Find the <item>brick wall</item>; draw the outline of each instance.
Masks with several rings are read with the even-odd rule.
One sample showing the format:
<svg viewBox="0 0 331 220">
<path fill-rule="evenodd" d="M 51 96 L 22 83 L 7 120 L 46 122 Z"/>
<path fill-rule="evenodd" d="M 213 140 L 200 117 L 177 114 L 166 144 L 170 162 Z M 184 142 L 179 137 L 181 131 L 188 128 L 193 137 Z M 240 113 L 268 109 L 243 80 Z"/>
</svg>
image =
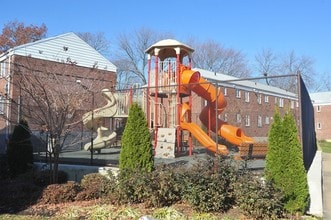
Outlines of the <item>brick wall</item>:
<svg viewBox="0 0 331 220">
<path fill-rule="evenodd" d="M 314 105 L 315 124 L 315 128 L 317 140 L 331 140 L 331 104 L 327 105 Z"/>
</svg>

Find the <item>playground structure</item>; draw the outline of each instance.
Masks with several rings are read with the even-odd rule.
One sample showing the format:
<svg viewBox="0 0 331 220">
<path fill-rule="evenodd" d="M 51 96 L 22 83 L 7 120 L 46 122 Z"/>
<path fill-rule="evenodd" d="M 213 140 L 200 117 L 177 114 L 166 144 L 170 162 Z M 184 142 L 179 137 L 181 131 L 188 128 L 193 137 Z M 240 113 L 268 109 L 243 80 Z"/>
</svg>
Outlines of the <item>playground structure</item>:
<svg viewBox="0 0 331 220">
<path fill-rule="evenodd" d="M 166 39 L 158 42 L 150 47 L 146 51 L 148 58 L 148 80 L 145 109 L 149 128 L 154 132 L 154 148 L 156 157 L 174 157 L 180 152 L 183 145 L 187 144 L 189 148 L 189 155 L 192 155 L 192 134 L 199 143 L 210 151 L 218 154 L 227 155 L 229 154 L 228 148 L 224 145 L 218 144 L 210 136 L 210 131 L 222 137 L 228 142 L 234 145 L 239 146 L 245 151 L 254 143 L 253 138 L 246 136 L 240 128 L 231 125 L 219 119 L 219 115 L 226 107 L 227 103 L 222 93 L 209 82 L 202 77 L 199 72 L 191 69 L 193 49 L 186 45 L 172 39 Z M 208 131 L 204 131 L 197 123 L 192 122 L 192 108 L 194 108 L 192 100 L 192 91 L 207 102 L 200 114 L 199 119 Z"/>
<path fill-rule="evenodd" d="M 93 111 L 84 114 L 83 119 L 84 126 L 92 131 L 97 131 L 97 136 L 93 141 L 93 150 L 100 152 L 101 149 L 110 147 L 116 140 L 117 135 L 116 132 L 102 126 L 100 122 L 101 118 L 114 118 L 127 117 L 129 107 L 132 102 L 137 102 L 143 109 L 146 115 L 148 126 L 151 132 L 154 147 L 155 157 L 164 158 L 174 158 L 184 152 L 192 156 L 193 148 L 193 137 L 207 150 L 216 154 L 229 155 L 228 147 L 219 143 L 218 136 L 222 137 L 225 141 L 237 147 L 239 153 L 235 157 L 240 158 L 257 155 L 265 156 L 267 149 L 266 143 L 255 143 L 253 139 L 245 135 L 242 129 L 229 124 L 219 119 L 219 115 L 223 112 L 227 105 L 224 95 L 213 83 L 208 81 L 201 76 L 199 71 L 191 70 L 193 49 L 186 45 L 172 39 L 166 39 L 158 42 L 150 47 L 146 51 L 148 58 L 148 84 L 141 87 L 136 85 L 129 90 L 123 91 L 117 91 L 114 95 L 110 90 L 106 89 L 102 90 L 103 95 L 107 101 L 106 105 Z M 205 100 L 205 105 L 198 107 L 197 103 L 193 103 L 193 93 Z M 198 108 L 199 113 L 199 122 L 192 120 L 192 112 Z M 84 150 L 91 150 L 91 142 L 84 145 Z M 216 138 L 212 137 L 213 133 Z"/>
<path fill-rule="evenodd" d="M 107 103 L 106 105 L 100 108 L 95 109 L 92 111 L 88 112 L 83 115 L 83 123 L 85 127 L 92 131 L 90 132 L 96 131 L 97 135 L 93 140 L 93 151 L 97 151 L 100 153 L 101 149 L 108 148 L 112 146 L 116 140 L 117 134 L 115 131 L 112 131 L 108 128 L 103 126 L 101 120 L 104 118 L 112 118 L 127 117 L 127 112 L 123 112 L 123 100 L 125 104 L 126 99 L 119 98 L 117 94 L 112 93 L 109 89 L 103 89 L 101 92 L 104 98 L 106 99 Z M 92 142 L 84 144 L 84 149 L 90 151 L 92 150 L 91 147 Z M 127 104 L 124 105 L 127 106 Z"/>
</svg>

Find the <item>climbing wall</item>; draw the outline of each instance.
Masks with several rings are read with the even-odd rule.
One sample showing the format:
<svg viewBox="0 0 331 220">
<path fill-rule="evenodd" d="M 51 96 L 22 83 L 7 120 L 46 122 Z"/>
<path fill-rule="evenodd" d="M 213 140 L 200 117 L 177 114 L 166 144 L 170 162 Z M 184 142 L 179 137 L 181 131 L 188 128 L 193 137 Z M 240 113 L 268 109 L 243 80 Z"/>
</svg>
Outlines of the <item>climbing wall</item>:
<svg viewBox="0 0 331 220">
<path fill-rule="evenodd" d="M 176 133 L 176 129 L 174 128 L 159 128 L 158 130 L 157 141 L 157 145 L 155 149 L 155 157 L 158 158 L 175 158 L 175 147 Z"/>
</svg>

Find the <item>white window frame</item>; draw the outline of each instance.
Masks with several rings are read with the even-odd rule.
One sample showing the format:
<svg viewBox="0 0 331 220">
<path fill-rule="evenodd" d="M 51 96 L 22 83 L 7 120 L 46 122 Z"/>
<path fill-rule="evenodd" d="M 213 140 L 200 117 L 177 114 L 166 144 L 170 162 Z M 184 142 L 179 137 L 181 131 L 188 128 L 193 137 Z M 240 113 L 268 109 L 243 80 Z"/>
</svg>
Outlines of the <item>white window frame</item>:
<svg viewBox="0 0 331 220">
<path fill-rule="evenodd" d="M 257 121 L 257 125 L 258 127 L 262 127 L 262 116 L 258 115 Z"/>
<path fill-rule="evenodd" d="M 249 102 L 250 100 L 250 96 L 248 91 L 244 91 L 246 92 L 244 94 L 245 102 Z"/>
<path fill-rule="evenodd" d="M 322 125 L 319 121 L 317 124 L 317 129 L 322 129 Z"/>
<path fill-rule="evenodd" d="M 250 117 L 251 116 L 247 115 L 245 117 L 245 126 L 248 127 L 250 126 Z"/>
<path fill-rule="evenodd" d="M 258 94 L 257 96 L 257 100 L 258 104 L 262 104 L 262 94 Z"/>
<path fill-rule="evenodd" d="M 224 120 L 222 121 L 227 122 L 228 120 L 228 113 L 224 113 Z"/>
<path fill-rule="evenodd" d="M 279 107 L 282 108 L 284 107 L 284 99 L 283 98 L 279 98 Z"/>
<path fill-rule="evenodd" d="M 237 113 L 236 115 L 236 119 L 237 123 L 241 123 L 241 114 Z"/>
<path fill-rule="evenodd" d="M 316 111 L 319 112 L 321 112 L 321 106 L 319 105 L 316 106 Z"/>
<path fill-rule="evenodd" d="M 5 108 L 5 98 L 2 96 L 0 96 L 0 114 L 4 114 Z"/>
<path fill-rule="evenodd" d="M 267 103 L 269 102 L 269 97 L 270 96 L 266 95 L 264 97 L 264 102 Z"/>
<path fill-rule="evenodd" d="M 269 116 L 266 116 L 265 119 L 265 124 L 269 125 L 270 124 L 270 120 Z"/>
<path fill-rule="evenodd" d="M 224 87 L 224 96 L 225 96 L 229 95 L 227 93 L 227 89 L 228 88 Z"/>
<path fill-rule="evenodd" d="M 5 62 L 1 62 L 0 69 L 0 75 L 1 79 L 2 77 L 6 77 L 6 63 Z"/>
<path fill-rule="evenodd" d="M 241 98 L 241 93 L 240 89 L 237 89 L 235 90 L 236 94 L 236 98 Z"/>
<path fill-rule="evenodd" d="M 290 103 L 291 109 L 294 109 L 295 102 L 293 101 L 295 100 L 291 100 Z"/>
</svg>

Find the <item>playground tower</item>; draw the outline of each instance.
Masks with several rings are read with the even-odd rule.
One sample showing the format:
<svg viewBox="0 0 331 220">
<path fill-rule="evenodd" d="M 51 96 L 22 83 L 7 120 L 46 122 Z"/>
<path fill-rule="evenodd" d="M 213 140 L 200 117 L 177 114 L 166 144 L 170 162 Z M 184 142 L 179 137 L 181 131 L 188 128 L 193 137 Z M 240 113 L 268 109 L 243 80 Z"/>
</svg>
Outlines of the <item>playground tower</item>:
<svg viewBox="0 0 331 220">
<path fill-rule="evenodd" d="M 189 106 L 191 103 L 192 99 L 190 95 L 192 93 L 186 88 L 181 86 L 181 79 L 180 74 L 182 64 L 190 68 L 191 66 L 192 54 L 194 50 L 190 47 L 176 40 L 171 39 L 167 39 L 158 42 L 150 47 L 146 51 L 148 58 L 148 70 L 147 105 L 146 109 L 148 125 L 154 133 L 154 139 L 155 157 L 174 157 L 175 153 L 179 153 L 184 142 L 189 143 L 190 155 L 192 152 L 192 142 L 190 134 L 184 140 L 183 133 L 180 126 L 180 114 L 184 97 L 189 100 Z M 190 112 L 188 113 L 187 120 L 191 120 Z M 200 73 L 196 72 L 197 78 Z"/>
</svg>

